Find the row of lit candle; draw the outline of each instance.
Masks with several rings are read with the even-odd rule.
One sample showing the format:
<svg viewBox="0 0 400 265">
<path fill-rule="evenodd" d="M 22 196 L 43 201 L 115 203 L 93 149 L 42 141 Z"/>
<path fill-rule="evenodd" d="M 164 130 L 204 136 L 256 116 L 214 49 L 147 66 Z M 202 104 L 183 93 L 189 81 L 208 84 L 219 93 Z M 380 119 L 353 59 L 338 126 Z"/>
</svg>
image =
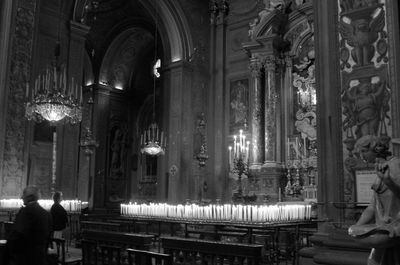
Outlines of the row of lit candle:
<svg viewBox="0 0 400 265">
<path fill-rule="evenodd" d="M 157 203 L 144 204 L 131 203 L 127 204 L 121 204 L 121 215 L 131 217 L 146 217 L 169 218 L 173 218 L 189 220 L 222 221 L 255 222 L 255 223 L 289 221 L 296 221 L 309 220 L 311 217 L 311 205 L 306 203 L 300 204 L 295 204 L 257 205 L 235 205 L 231 204 L 217 205 L 209 205 L 203 206 L 195 204 L 181 205 L 183 204 L 174 205 L 163 203 Z"/>
<path fill-rule="evenodd" d="M 83 208 L 87 206 L 87 202 L 83 202 L 79 200 L 62 200 L 60 203 L 64 208 L 67 212 L 80 212 Z M 10 210 L 17 209 L 23 206 L 23 201 L 20 199 L 4 199 L 0 200 L 0 210 L 4 209 L 6 210 Z M 54 201 L 52 200 L 39 200 L 38 202 L 44 209 L 49 210 L 54 203 Z"/>
</svg>

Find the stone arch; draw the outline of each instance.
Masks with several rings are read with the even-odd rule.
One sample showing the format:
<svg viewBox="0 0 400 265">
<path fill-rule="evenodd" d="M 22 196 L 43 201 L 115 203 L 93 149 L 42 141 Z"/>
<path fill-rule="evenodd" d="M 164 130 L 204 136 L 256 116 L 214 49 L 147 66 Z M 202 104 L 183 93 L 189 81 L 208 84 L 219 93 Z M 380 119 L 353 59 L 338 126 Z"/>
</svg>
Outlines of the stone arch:
<svg viewBox="0 0 400 265">
<path fill-rule="evenodd" d="M 186 16 L 181 7 L 173 1 L 169 0 L 164 1 L 150 0 L 142 0 L 141 2 L 144 7 L 154 17 L 157 13 L 159 17 L 159 30 L 163 45 L 164 45 L 164 61 L 171 63 L 179 61 L 185 61 L 189 59 L 193 49 L 192 37 L 190 31 L 188 23 L 185 18 Z"/>
<path fill-rule="evenodd" d="M 153 40 L 154 38 L 148 30 L 140 27 L 132 27 L 125 30 L 116 37 L 109 46 L 103 58 L 99 74 L 99 82 L 113 87 L 125 89 L 129 86 L 131 72 L 137 62 L 138 52 L 148 48 L 148 46 L 153 47 Z"/>
</svg>

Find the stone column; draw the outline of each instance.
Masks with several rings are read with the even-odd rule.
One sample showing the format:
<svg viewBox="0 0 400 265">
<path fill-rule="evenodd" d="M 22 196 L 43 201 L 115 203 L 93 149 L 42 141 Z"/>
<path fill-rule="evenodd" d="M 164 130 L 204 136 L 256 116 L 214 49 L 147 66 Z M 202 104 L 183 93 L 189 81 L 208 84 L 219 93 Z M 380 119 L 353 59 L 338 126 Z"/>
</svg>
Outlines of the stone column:
<svg viewBox="0 0 400 265">
<path fill-rule="evenodd" d="M 250 95 L 251 117 L 250 127 L 251 129 L 251 139 L 250 166 L 253 170 L 261 166 L 264 160 L 264 151 L 263 122 L 262 95 L 261 77 L 261 73 L 262 65 L 258 57 L 251 58 L 249 67 L 252 75 L 250 86 Z"/>
<path fill-rule="evenodd" d="M 180 61 L 172 63 L 164 68 L 163 79 L 164 83 L 163 88 L 166 94 L 163 101 L 168 103 L 164 107 L 168 110 L 163 113 L 163 119 L 166 123 L 168 127 L 166 132 L 167 136 L 167 142 L 166 153 L 161 172 L 168 172 L 168 181 L 160 180 L 158 185 L 165 188 L 166 194 L 160 194 L 160 198 L 168 196 L 168 202 L 175 203 L 182 202 L 190 196 L 187 193 L 191 167 L 193 155 L 192 136 L 193 119 L 192 110 L 192 92 L 190 88 L 192 87 L 192 69 L 186 62 Z"/>
<path fill-rule="evenodd" d="M 276 82 L 275 78 L 276 64 L 275 56 L 270 55 L 265 58 L 265 64 L 264 62 L 265 70 L 265 128 L 265 159 L 264 164 L 276 164 L 277 158 L 276 156 L 277 152 L 276 148 L 277 146 L 277 125 L 276 108 L 278 96 L 276 89 Z"/>
<path fill-rule="evenodd" d="M 292 69 L 293 65 L 292 58 L 290 55 L 286 55 L 288 56 L 285 56 L 285 71 L 284 76 L 283 87 L 288 88 L 290 89 L 284 89 L 281 94 L 283 98 L 287 99 L 294 98 L 292 86 Z M 294 126 L 293 122 L 291 120 L 289 115 L 284 115 L 284 127 L 285 133 L 282 137 L 286 137 L 283 142 L 285 142 L 281 144 L 284 144 L 285 148 L 283 148 L 284 156 L 282 161 L 286 161 L 288 157 L 287 148 L 287 144 L 286 140 L 289 136 L 291 133 Z M 282 101 L 283 107 L 282 105 L 283 110 L 287 113 L 294 113 L 294 110 L 293 103 L 288 101 L 289 100 L 284 100 Z"/>
</svg>

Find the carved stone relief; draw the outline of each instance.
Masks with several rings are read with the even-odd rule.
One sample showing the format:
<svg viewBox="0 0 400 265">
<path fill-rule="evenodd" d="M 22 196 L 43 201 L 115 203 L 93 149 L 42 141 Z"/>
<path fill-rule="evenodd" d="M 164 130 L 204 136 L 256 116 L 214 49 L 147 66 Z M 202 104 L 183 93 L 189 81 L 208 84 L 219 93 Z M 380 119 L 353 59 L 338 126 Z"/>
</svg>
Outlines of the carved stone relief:
<svg viewBox="0 0 400 265">
<path fill-rule="evenodd" d="M 340 4 L 339 24 L 341 80 L 342 84 L 341 91 L 344 164 L 344 202 L 356 202 L 355 170 L 373 166 L 364 163 L 354 149 L 356 143 L 361 137 L 369 135 L 377 136 L 388 142 L 392 134 L 390 109 L 390 102 L 391 92 L 387 81 L 388 71 L 386 19 L 384 4 L 377 0 L 362 0 L 358 1 L 342 0 Z M 355 219 L 354 209 L 350 208 L 345 213 L 347 220 Z"/>
</svg>

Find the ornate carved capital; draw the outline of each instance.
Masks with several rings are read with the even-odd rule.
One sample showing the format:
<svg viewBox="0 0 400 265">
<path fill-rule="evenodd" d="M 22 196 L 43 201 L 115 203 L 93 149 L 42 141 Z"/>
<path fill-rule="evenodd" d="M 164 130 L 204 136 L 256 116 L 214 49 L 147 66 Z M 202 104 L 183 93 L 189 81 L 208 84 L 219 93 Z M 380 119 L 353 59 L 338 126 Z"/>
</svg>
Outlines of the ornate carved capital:
<svg viewBox="0 0 400 265">
<path fill-rule="evenodd" d="M 223 23 L 229 12 L 229 4 L 227 0 L 211 0 L 210 3 L 210 7 L 209 9 L 211 14 L 210 17 L 210 21 L 211 25 L 214 25 Z"/>
<path fill-rule="evenodd" d="M 269 55 L 271 56 L 266 56 L 264 60 L 264 64 L 267 71 L 268 72 L 274 72 L 276 68 L 277 58 L 275 56 Z"/>
<path fill-rule="evenodd" d="M 286 67 L 290 68 L 293 67 L 293 60 L 292 56 L 288 55 L 286 55 L 284 59 Z"/>
<path fill-rule="evenodd" d="M 261 70 L 262 66 L 261 61 L 256 57 L 254 57 L 250 59 L 249 70 L 250 68 L 251 73 L 254 78 L 259 78 L 261 74 Z"/>
</svg>

